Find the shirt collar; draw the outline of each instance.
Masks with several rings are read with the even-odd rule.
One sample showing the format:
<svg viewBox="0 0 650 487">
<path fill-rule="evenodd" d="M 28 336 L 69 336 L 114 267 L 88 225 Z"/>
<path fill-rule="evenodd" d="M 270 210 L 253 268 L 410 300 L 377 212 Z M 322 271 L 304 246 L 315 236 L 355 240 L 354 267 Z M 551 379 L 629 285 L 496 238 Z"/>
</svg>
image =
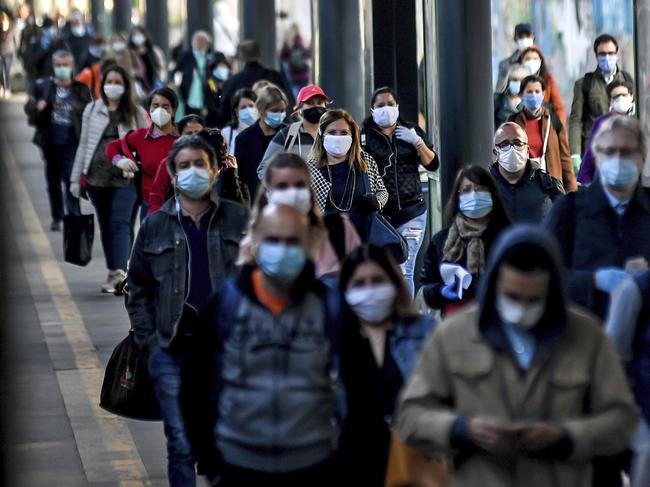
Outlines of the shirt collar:
<svg viewBox="0 0 650 487">
<path fill-rule="evenodd" d="M 175 124 L 171 133 L 168 134 L 159 129 L 156 125 L 152 123 L 149 128 L 145 137 L 145 138 L 156 139 L 160 138 L 167 135 L 170 135 L 174 137 L 180 137 L 177 126 Z"/>
<path fill-rule="evenodd" d="M 602 188 L 610 206 L 615 209 L 621 205 L 628 205 L 631 200 L 631 196 L 623 200 L 619 199 L 611 193 L 608 187 L 604 184 L 602 184 Z"/>
</svg>

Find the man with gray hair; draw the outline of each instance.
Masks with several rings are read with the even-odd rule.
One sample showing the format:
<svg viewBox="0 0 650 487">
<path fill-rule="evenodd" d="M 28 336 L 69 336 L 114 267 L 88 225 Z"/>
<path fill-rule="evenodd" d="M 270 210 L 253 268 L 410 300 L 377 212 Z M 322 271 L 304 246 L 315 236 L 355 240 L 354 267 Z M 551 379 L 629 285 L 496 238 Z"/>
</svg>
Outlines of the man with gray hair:
<svg viewBox="0 0 650 487">
<path fill-rule="evenodd" d="M 609 301 L 609 294 L 631 274 L 648 267 L 650 256 L 650 196 L 640 183 L 640 176 L 647 153 L 646 141 L 639 121 L 634 117 L 614 116 L 604 122 L 594 137 L 591 148 L 594 154 L 597 172 L 593 182 L 586 190 L 568 194 L 554 205 L 545 224 L 558 239 L 562 248 L 566 267 L 570 270 L 572 296 L 574 301 L 596 312 L 601 318 L 605 316 Z"/>
<path fill-rule="evenodd" d="M 182 80 L 179 89 L 180 98 L 184 103 L 186 114 L 195 114 L 203 116 L 207 115 L 205 99 L 205 88 L 207 77 L 208 56 L 212 49 L 212 40 L 210 36 L 206 31 L 200 30 L 193 33 L 191 40 L 191 50 L 185 52 L 178 62 L 177 71 L 182 74 Z"/>
<path fill-rule="evenodd" d="M 30 123 L 36 126 L 33 142 L 41 148 L 45 160 L 47 187 L 52 218 L 51 230 L 59 231 L 63 217 L 65 200 L 65 213 L 76 215 L 80 213 L 79 200 L 70 193 L 70 177 L 81 130 L 81 122 L 83 111 L 92 98 L 87 86 L 73 79 L 73 70 L 74 62 L 72 54 L 66 50 L 57 50 L 52 54 L 53 77 L 37 80 L 25 108 Z M 65 186 L 65 198 L 63 197 L 62 182 Z"/>
</svg>

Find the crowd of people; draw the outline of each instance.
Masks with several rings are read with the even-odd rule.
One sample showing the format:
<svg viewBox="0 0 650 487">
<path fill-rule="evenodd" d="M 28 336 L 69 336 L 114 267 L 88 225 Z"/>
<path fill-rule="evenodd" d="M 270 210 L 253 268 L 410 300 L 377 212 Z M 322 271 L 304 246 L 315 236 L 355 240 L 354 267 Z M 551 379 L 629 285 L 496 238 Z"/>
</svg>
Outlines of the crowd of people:
<svg viewBox="0 0 650 487">
<path fill-rule="evenodd" d="M 444 226 L 424 247 L 424 265 L 418 265 L 429 216 L 419 171 L 439 169 L 441 161 L 426 131 L 400 114 L 399 93 L 390 87 L 378 87 L 370 97 L 368 118 L 358 123 L 321 88 L 297 76 L 299 59 L 283 54 L 283 63 L 294 66 L 294 79 L 261 64 L 261 47 L 252 39 L 240 43 L 237 60 L 215 51 L 209 34 L 198 30 L 171 70 L 143 27 L 107 39 L 89 34 L 81 14 L 75 11 L 61 29 L 48 19 L 22 36 L 30 97 L 25 109 L 45 161 L 53 231 L 59 231 L 64 214 L 80 214 L 79 198 L 89 198 L 97 215 L 108 275 L 101 292 L 126 295 L 126 306 L 137 345 L 151 350 L 149 368 L 162 415 L 167 442 L 169 483 L 175 487 L 196 485 L 197 474 L 220 486 L 461 485 L 617 486 L 627 471 L 634 487 L 650 485 L 650 374 L 650 270 L 650 196 L 639 182 L 648 144 L 634 113 L 633 82 L 617 65 L 617 40 L 605 33 L 594 41 L 597 68 L 577 81 L 569 116 L 529 24 L 515 28 L 516 52 L 501 63 L 496 98 L 493 158 L 458 171 L 444 215 Z M 403 239 L 405 251 L 399 255 L 382 244 L 386 238 Z M 398 481 L 395 464 L 402 462 L 409 477 Z M 28 68 L 26 59 L 39 51 L 40 65 Z"/>
</svg>

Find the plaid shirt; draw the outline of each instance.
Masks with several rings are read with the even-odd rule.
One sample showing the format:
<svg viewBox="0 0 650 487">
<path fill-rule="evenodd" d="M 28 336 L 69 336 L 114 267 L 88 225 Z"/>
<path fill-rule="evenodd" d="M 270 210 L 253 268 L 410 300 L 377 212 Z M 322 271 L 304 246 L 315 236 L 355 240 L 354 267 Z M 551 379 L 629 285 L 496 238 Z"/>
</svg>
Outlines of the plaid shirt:
<svg viewBox="0 0 650 487">
<path fill-rule="evenodd" d="M 368 177 L 370 185 L 370 191 L 376 195 L 381 211 L 388 201 L 388 193 L 381 177 L 376 163 L 372 157 L 367 153 L 362 150 L 361 154 L 368 168 Z M 324 212 L 327 204 L 327 200 L 331 189 L 331 182 L 324 177 L 321 171 L 317 166 L 315 160 L 311 159 L 307 163 L 310 170 L 312 186 L 316 194 L 318 205 L 321 211 Z"/>
</svg>

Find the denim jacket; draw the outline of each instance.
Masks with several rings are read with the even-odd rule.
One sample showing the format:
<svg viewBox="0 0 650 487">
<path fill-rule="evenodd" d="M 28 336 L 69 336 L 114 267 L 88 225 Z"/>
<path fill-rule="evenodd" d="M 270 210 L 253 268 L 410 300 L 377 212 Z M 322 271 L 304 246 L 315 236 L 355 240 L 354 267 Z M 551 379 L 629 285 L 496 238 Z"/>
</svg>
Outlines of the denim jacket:
<svg viewBox="0 0 650 487">
<path fill-rule="evenodd" d="M 407 320 L 400 320 L 396 325 L 388 340 L 390 353 L 405 380 L 410 376 L 425 340 L 428 336 L 436 324 L 436 320 L 432 316 L 419 315 L 415 317 Z"/>
<path fill-rule="evenodd" d="M 189 254 L 186 236 L 180 221 L 178 208 L 175 200 L 171 199 L 157 212 L 149 216 L 142 224 L 133 248 L 127 275 L 128 295 L 126 305 L 135 334 L 136 343 L 140 345 L 153 343 L 167 349 L 176 334 L 183 311 L 187 293 Z M 227 276 L 234 274 L 240 239 L 243 235 L 248 218 L 248 211 L 237 203 L 227 200 L 219 200 L 213 192 L 213 201 L 216 206 L 208 227 L 208 249 L 210 278 L 213 289 L 218 289 Z"/>
</svg>

